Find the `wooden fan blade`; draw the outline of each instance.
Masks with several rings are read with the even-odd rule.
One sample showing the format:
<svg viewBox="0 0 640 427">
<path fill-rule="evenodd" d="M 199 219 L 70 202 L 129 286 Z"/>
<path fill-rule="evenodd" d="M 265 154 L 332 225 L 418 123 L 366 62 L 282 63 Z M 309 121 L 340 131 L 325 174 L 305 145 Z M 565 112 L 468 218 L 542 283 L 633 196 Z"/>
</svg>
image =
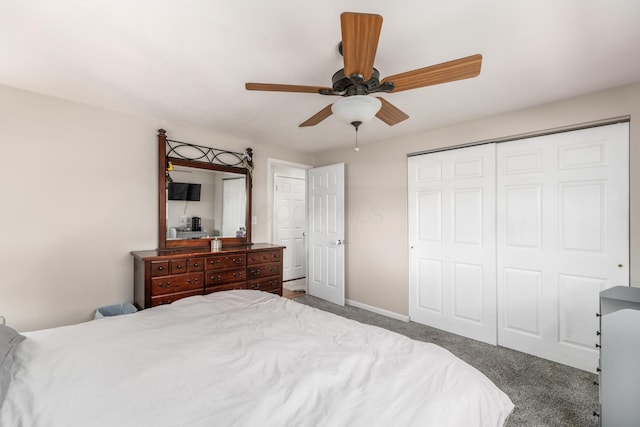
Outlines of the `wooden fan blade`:
<svg viewBox="0 0 640 427">
<path fill-rule="evenodd" d="M 322 90 L 328 90 L 332 91 L 334 89 L 327 87 L 306 86 L 300 85 L 274 84 L 266 83 L 246 83 L 245 86 L 246 90 L 267 91 L 289 92 L 306 93 L 318 93 Z"/>
<path fill-rule="evenodd" d="M 392 126 L 405 120 L 409 118 L 409 116 L 382 97 L 376 97 L 381 101 L 382 105 L 381 108 L 376 115 L 377 118 L 381 120 L 388 125 Z"/>
<path fill-rule="evenodd" d="M 314 126 L 318 124 L 327 118 L 333 113 L 331 109 L 332 105 L 331 103 L 314 115 L 301 124 L 300 123 L 299 127 L 303 127 Z"/>
<path fill-rule="evenodd" d="M 349 77 L 354 74 L 359 74 L 363 76 L 364 81 L 369 80 L 371 76 L 383 19 L 381 15 L 344 12 L 341 16 L 342 40 L 342 51 L 344 62 L 344 72 L 345 76 Z"/>
<path fill-rule="evenodd" d="M 479 75 L 481 69 L 482 55 L 478 54 L 454 60 L 423 68 L 386 77 L 382 80 L 381 84 L 388 82 L 393 82 L 396 88 L 391 92 L 396 92 L 460 80 L 475 77 Z"/>
</svg>

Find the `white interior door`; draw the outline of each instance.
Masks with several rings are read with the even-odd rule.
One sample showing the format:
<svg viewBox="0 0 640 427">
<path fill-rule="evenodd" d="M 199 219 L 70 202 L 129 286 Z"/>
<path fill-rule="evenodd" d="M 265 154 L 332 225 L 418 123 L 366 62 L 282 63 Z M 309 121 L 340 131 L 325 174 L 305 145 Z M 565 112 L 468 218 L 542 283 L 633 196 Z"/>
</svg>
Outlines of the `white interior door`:
<svg viewBox="0 0 640 427">
<path fill-rule="evenodd" d="M 408 158 L 408 183 L 410 266 L 410 314 L 411 320 L 490 343 L 496 344 L 495 229 L 495 144 L 489 144 L 460 150 L 452 150 Z"/>
<path fill-rule="evenodd" d="M 615 285 L 629 285 L 628 124 L 624 123 L 497 144 L 497 253 L 499 325 L 498 340 L 500 345 L 593 372 L 598 364 L 598 352 L 595 348 L 599 291 Z"/>
<path fill-rule="evenodd" d="M 306 257 L 304 239 L 306 220 L 306 184 L 304 179 L 281 176 L 275 176 L 275 207 L 274 211 L 275 227 L 275 243 L 285 246 L 283 257 L 283 281 L 293 280 L 305 277 L 305 261 Z"/>
<path fill-rule="evenodd" d="M 246 206 L 246 181 L 244 177 L 239 178 L 223 178 L 223 200 L 222 223 L 222 235 L 227 237 L 231 236 L 235 237 L 240 228 L 245 226 Z"/>
<path fill-rule="evenodd" d="M 344 265 L 344 163 L 340 163 L 308 170 L 308 237 L 309 257 L 308 264 L 309 270 L 308 279 L 309 294 L 329 301 L 339 305 L 344 305 L 345 296 Z"/>
</svg>

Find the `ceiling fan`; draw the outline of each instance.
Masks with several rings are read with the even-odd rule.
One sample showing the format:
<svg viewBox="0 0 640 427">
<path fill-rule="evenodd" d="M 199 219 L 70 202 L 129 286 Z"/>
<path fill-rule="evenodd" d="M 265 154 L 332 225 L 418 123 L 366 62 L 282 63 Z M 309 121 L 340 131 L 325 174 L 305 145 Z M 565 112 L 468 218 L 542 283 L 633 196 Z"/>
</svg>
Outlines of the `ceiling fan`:
<svg viewBox="0 0 640 427">
<path fill-rule="evenodd" d="M 406 120 L 409 116 L 382 97 L 371 97 L 366 95 L 381 92 L 392 93 L 475 77 L 481 72 L 482 55 L 478 54 L 386 77 L 380 81 L 379 72 L 373 66 L 383 19 L 381 15 L 345 12 L 341 16 L 341 24 L 342 40 L 339 46 L 339 50 L 343 57 L 344 67 L 335 73 L 332 78 L 332 87 L 261 83 L 245 83 L 246 90 L 310 93 L 341 96 L 341 100 L 327 106 L 298 126 L 304 127 L 317 125 L 331 115 L 335 114 L 355 127 L 357 132 L 358 127 L 363 121 L 372 119 L 374 115 L 385 123 L 391 126 Z M 368 112 L 364 116 L 359 115 L 364 111 Z"/>
</svg>

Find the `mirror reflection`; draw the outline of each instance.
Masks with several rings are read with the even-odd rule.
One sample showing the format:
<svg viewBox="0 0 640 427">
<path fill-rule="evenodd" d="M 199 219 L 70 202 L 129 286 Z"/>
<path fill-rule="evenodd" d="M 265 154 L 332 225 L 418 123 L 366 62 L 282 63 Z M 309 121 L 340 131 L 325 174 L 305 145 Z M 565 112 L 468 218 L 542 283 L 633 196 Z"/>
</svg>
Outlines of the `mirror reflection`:
<svg viewBox="0 0 640 427">
<path fill-rule="evenodd" d="M 246 237 L 246 178 L 245 174 L 239 174 L 185 167 L 177 165 L 171 173 L 172 182 L 167 185 L 166 210 L 166 216 L 167 240 L 194 239 L 220 237 Z"/>
</svg>

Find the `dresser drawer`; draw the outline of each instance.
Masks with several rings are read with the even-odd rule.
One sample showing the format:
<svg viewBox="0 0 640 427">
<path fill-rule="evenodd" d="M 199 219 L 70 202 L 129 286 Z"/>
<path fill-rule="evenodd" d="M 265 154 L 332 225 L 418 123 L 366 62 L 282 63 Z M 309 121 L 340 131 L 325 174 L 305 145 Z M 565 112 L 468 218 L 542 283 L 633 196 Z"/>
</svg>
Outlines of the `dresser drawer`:
<svg viewBox="0 0 640 427">
<path fill-rule="evenodd" d="M 246 284 L 243 280 L 243 282 L 234 283 L 212 286 L 208 286 L 206 287 L 204 292 L 205 294 L 209 294 L 215 292 L 231 290 L 242 289 L 246 289 Z"/>
<path fill-rule="evenodd" d="M 272 277 L 258 280 L 254 280 L 247 283 L 247 289 L 259 290 L 269 292 L 281 294 L 281 280 L 280 276 L 277 277 Z"/>
<path fill-rule="evenodd" d="M 280 275 L 282 266 L 280 263 L 269 263 L 267 264 L 254 265 L 247 268 L 247 278 L 248 280 L 278 275 Z"/>
<path fill-rule="evenodd" d="M 243 281 L 246 279 L 246 274 L 244 266 L 243 268 L 230 269 L 218 271 L 219 270 L 210 270 L 205 273 L 205 280 L 206 286 L 218 285 L 227 283 Z"/>
<path fill-rule="evenodd" d="M 150 263 L 151 267 L 151 275 L 152 277 L 163 276 L 170 274 L 170 265 L 169 261 L 154 261 Z"/>
<path fill-rule="evenodd" d="M 188 271 L 191 272 L 195 272 L 204 271 L 205 269 L 205 257 L 198 257 L 196 258 L 189 258 L 188 261 Z"/>
<path fill-rule="evenodd" d="M 246 265 L 246 256 L 243 252 L 243 254 L 223 255 L 219 255 L 211 256 L 206 258 L 206 270 L 217 269 L 221 269 L 237 267 L 244 266 Z"/>
<path fill-rule="evenodd" d="M 199 289 L 201 293 L 204 286 L 203 273 L 192 273 L 190 274 L 186 274 L 171 276 L 157 277 L 151 279 L 151 295 L 152 297 L 171 293 L 195 290 Z"/>
<path fill-rule="evenodd" d="M 272 256 L 270 251 L 261 251 L 259 252 L 249 253 L 247 256 L 247 264 L 250 265 L 268 263 L 272 261 Z"/>
<path fill-rule="evenodd" d="M 202 290 L 196 291 L 190 291 L 170 294 L 161 296 L 151 297 L 151 306 L 153 307 L 155 306 L 169 304 L 177 300 L 188 297 L 198 295 L 202 295 Z"/>
<path fill-rule="evenodd" d="M 170 266 L 171 274 L 179 274 L 188 272 L 188 261 L 185 257 L 185 259 L 175 259 L 168 261 L 170 262 Z"/>
<path fill-rule="evenodd" d="M 282 258 L 282 250 L 273 250 L 275 251 L 270 251 L 270 254 L 271 262 L 280 262 L 282 261 L 281 256 Z"/>
</svg>

